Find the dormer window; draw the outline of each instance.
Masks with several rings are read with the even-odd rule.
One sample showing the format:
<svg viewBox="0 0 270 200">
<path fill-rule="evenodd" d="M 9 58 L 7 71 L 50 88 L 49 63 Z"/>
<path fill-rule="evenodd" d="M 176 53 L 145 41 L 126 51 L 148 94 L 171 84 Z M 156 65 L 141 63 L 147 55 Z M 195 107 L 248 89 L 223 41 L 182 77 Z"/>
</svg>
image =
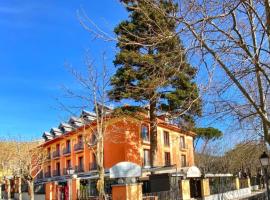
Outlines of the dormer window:
<svg viewBox="0 0 270 200">
<path fill-rule="evenodd" d="M 143 140 L 144 141 L 149 142 L 150 140 L 149 129 L 147 125 L 142 125 L 141 128 L 141 136 Z"/>
</svg>

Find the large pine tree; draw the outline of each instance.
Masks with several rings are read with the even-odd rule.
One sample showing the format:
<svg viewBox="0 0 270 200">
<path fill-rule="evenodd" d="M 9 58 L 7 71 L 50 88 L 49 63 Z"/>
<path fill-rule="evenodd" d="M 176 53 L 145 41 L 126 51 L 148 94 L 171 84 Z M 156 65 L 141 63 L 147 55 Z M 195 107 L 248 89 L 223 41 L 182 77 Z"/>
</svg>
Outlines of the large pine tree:
<svg viewBox="0 0 270 200">
<path fill-rule="evenodd" d="M 181 118 L 191 121 L 195 115 L 200 114 L 201 108 L 201 104 L 198 95 L 198 90 L 197 86 L 193 80 L 196 74 L 196 69 L 186 62 L 185 51 L 179 37 L 176 35 L 177 24 L 174 19 L 166 16 L 173 15 L 177 10 L 178 6 L 171 1 L 167 0 L 138 0 L 125 0 L 124 2 L 130 15 L 128 19 L 120 23 L 115 29 L 118 39 L 117 47 L 120 49 L 115 58 L 114 63 L 117 68 L 116 74 L 112 77 L 111 82 L 112 88 L 109 94 L 110 98 L 117 101 L 124 99 L 131 99 L 140 102 L 146 102 L 149 104 L 150 122 L 151 166 L 156 166 L 157 138 L 157 116 L 158 112 L 167 112 L 175 116 L 181 114 Z"/>
</svg>

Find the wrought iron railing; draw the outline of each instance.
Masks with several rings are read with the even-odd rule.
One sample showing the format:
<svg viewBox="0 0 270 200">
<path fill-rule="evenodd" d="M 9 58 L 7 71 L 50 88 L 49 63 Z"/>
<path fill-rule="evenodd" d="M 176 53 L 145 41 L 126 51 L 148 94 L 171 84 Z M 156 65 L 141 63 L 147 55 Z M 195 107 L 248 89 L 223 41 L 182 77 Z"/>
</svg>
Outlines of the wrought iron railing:
<svg viewBox="0 0 270 200">
<path fill-rule="evenodd" d="M 90 168 L 89 166 L 90 171 L 93 170 L 97 170 L 97 163 L 93 162 L 91 163 L 90 164 Z"/>
<path fill-rule="evenodd" d="M 210 193 L 211 195 L 214 194 L 224 193 L 229 191 L 236 190 L 236 184 L 235 177 L 212 177 L 214 178 L 210 178 L 209 181 Z"/>
<path fill-rule="evenodd" d="M 54 170 L 53 172 L 53 176 L 60 176 L 60 170 Z"/>
<path fill-rule="evenodd" d="M 84 149 L 84 144 L 81 142 L 80 142 L 74 145 L 74 151 L 79 151 Z"/>
<path fill-rule="evenodd" d="M 54 151 L 52 155 L 53 158 L 57 158 L 60 157 L 60 151 L 58 150 L 56 151 Z"/>
<path fill-rule="evenodd" d="M 77 173 L 84 172 L 84 166 L 82 165 L 78 165 L 80 166 L 75 166 L 75 172 Z"/>
<path fill-rule="evenodd" d="M 43 171 L 40 171 L 37 176 L 37 179 L 43 179 Z"/>
<path fill-rule="evenodd" d="M 51 172 L 49 171 L 45 173 L 45 178 L 50 178 L 51 176 Z"/>
<path fill-rule="evenodd" d="M 181 196 L 180 195 L 178 190 L 170 190 L 168 191 L 164 191 L 148 193 L 143 194 L 143 200 L 182 200 Z"/>
<path fill-rule="evenodd" d="M 67 147 L 63 149 L 63 155 L 67 155 L 71 153 L 70 147 Z"/>
</svg>

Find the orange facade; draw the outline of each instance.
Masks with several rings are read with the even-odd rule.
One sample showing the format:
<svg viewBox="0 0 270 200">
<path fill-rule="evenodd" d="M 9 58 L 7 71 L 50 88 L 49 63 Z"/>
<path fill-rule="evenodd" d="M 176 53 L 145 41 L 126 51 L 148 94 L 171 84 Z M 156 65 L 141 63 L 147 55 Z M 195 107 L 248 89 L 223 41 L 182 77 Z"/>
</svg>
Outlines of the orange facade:
<svg viewBox="0 0 270 200">
<path fill-rule="evenodd" d="M 129 117 L 130 118 L 123 118 L 111 119 L 107 124 L 104 145 L 104 164 L 106 169 L 108 169 L 117 163 L 123 161 L 128 161 L 136 163 L 142 166 L 148 166 L 150 161 L 149 153 L 150 147 L 149 124 L 146 122 L 133 119 Z M 44 143 L 43 146 L 48 150 L 48 161 L 44 164 L 43 169 L 45 177 L 66 175 L 66 169 L 71 167 L 79 173 L 94 170 L 96 166 L 94 150 L 95 146 L 90 146 L 93 132 L 95 126 L 85 126 L 66 134 L 62 135 Z M 179 168 L 181 167 L 192 166 L 194 163 L 193 148 L 193 134 L 189 132 L 181 132 L 181 130 L 175 126 L 168 124 L 161 120 L 158 126 L 158 160 L 155 166 L 162 166 L 175 165 Z"/>
</svg>

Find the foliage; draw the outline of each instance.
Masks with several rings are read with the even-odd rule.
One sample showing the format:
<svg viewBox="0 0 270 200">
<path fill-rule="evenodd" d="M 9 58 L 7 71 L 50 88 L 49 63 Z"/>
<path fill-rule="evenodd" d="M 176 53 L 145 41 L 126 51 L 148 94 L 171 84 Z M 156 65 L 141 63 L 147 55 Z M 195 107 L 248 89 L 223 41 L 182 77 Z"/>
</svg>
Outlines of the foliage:
<svg viewBox="0 0 270 200">
<path fill-rule="evenodd" d="M 221 138 L 223 135 L 223 133 L 218 129 L 212 127 L 208 127 L 206 128 L 195 128 L 195 131 L 197 135 L 197 138 L 201 138 L 205 140 L 213 140 Z"/>
<path fill-rule="evenodd" d="M 185 51 L 179 37 L 176 34 L 177 25 L 176 21 L 161 14 L 151 4 L 152 1 L 132 1 L 126 0 L 125 3 L 130 14 L 129 19 L 122 22 L 115 28 L 115 32 L 118 38 L 117 46 L 120 50 L 115 57 L 114 64 L 118 68 L 115 75 L 111 79 L 112 88 L 109 92 L 109 97 L 114 100 L 119 101 L 123 99 L 132 99 L 138 102 L 145 102 L 149 103 L 150 119 L 151 149 L 151 163 L 154 163 L 157 142 L 156 139 L 157 132 L 156 123 L 156 111 L 167 112 L 174 116 L 180 117 L 193 124 L 193 116 L 200 115 L 201 111 L 201 103 L 199 97 L 199 92 L 197 86 L 193 80 L 196 74 L 196 69 L 189 64 L 186 60 Z M 178 5 L 166 0 L 162 1 L 155 1 L 161 9 L 169 15 L 173 15 L 177 10 Z M 162 35 L 165 39 L 159 40 Z"/>
<path fill-rule="evenodd" d="M 209 127 L 205 128 L 195 128 L 194 130 L 197 135 L 194 141 L 194 147 L 196 150 L 198 142 L 202 139 L 204 142 L 203 146 L 202 144 L 202 149 L 201 153 L 203 154 L 206 149 L 207 146 L 210 141 L 213 141 L 219 139 L 223 136 L 223 133 L 218 129 L 212 127 Z"/>
</svg>

